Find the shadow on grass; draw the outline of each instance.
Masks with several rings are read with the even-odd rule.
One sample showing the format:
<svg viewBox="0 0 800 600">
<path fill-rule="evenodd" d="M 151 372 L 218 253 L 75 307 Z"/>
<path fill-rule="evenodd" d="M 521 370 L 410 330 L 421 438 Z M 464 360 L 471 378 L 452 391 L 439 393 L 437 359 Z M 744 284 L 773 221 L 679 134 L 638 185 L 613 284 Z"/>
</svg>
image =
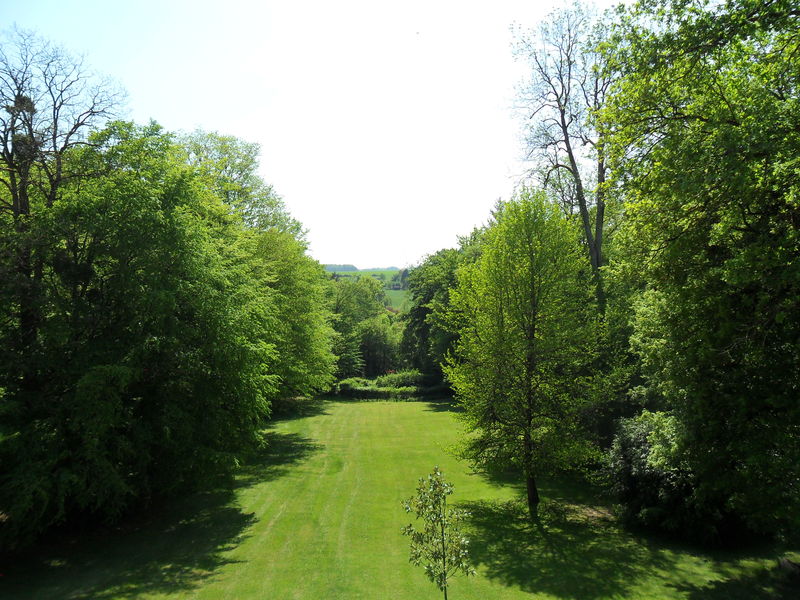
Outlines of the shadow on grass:
<svg viewBox="0 0 800 600">
<path fill-rule="evenodd" d="M 5 599 L 34 599 L 109 600 L 113 598 L 136 598 L 148 594 L 182 594 L 190 591 L 214 575 L 219 568 L 235 561 L 225 557 L 225 553 L 234 548 L 247 536 L 246 531 L 254 521 L 253 515 L 245 513 L 231 503 L 232 495 L 228 490 L 199 494 L 159 509 L 159 515 L 149 518 L 143 515 L 112 531 L 90 533 L 41 546 L 3 567 L 4 575 L 0 588 L 0 595 Z"/>
<path fill-rule="evenodd" d="M 271 409 L 272 411 L 270 420 L 273 422 L 290 420 L 327 414 L 327 406 L 330 400 L 325 397 L 318 397 L 312 398 L 301 397 L 295 398 L 277 399 L 273 401 Z"/>
<path fill-rule="evenodd" d="M 531 523 L 524 503 L 516 501 L 502 503 L 482 501 L 458 504 L 470 513 L 469 524 L 472 531 L 470 553 L 474 563 L 485 566 L 488 577 L 508 586 L 517 587 L 529 593 L 546 593 L 560 598 L 580 600 L 623 596 L 637 578 L 654 569 L 667 569 L 671 566 L 661 555 L 653 553 L 630 537 L 622 534 L 609 522 L 607 514 L 578 505 L 545 504 L 539 522 Z"/>
<path fill-rule="evenodd" d="M 255 514 L 244 512 L 236 503 L 235 489 L 274 480 L 318 449 L 318 445 L 300 435 L 266 432 L 266 448 L 250 456 L 233 481 L 210 492 L 192 494 L 152 509 L 149 513 L 131 517 L 120 526 L 111 530 L 96 531 L 49 541 L 0 566 L 0 596 L 4 599 L 110 600 L 114 598 L 131 599 L 146 595 L 171 594 L 184 598 L 193 590 L 213 579 L 222 567 L 239 562 L 227 554 L 248 537 L 248 530 L 255 521 Z"/>
<path fill-rule="evenodd" d="M 719 581 L 712 582 L 705 586 L 682 584 L 673 586 L 689 600 L 794 600 L 800 597 L 800 581 L 779 570 L 777 565 L 770 569 L 764 568 L 745 574 L 741 574 Z"/>
<path fill-rule="evenodd" d="M 237 472 L 235 483 L 235 487 L 247 487 L 279 478 L 291 470 L 293 466 L 305 460 L 312 454 L 319 451 L 322 446 L 310 439 L 295 433 L 282 433 L 274 431 L 266 431 L 263 435 L 265 446 L 261 449 L 250 454 Z"/>
<path fill-rule="evenodd" d="M 433 412 L 441 412 L 462 413 L 464 412 L 463 407 L 457 404 L 455 400 L 451 397 L 442 397 L 438 398 L 424 398 L 423 401 L 427 402 L 428 406 L 426 410 Z"/>
</svg>

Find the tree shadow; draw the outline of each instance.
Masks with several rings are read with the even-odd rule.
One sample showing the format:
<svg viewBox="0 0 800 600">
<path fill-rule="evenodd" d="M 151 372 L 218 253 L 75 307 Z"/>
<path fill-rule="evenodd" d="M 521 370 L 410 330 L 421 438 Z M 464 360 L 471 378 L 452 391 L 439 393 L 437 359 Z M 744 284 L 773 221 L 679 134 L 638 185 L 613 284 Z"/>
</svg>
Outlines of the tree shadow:
<svg viewBox="0 0 800 600">
<path fill-rule="evenodd" d="M 508 586 L 514 586 L 531 593 L 546 593 L 562 598 L 580 600 L 625 595 L 637 578 L 655 569 L 667 569 L 671 566 L 661 553 L 655 553 L 621 532 L 610 522 L 611 516 L 605 511 L 581 505 L 547 502 L 541 505 L 539 522 L 531 522 L 524 503 L 518 501 L 502 502 L 479 501 L 458 504 L 470 513 L 468 522 L 472 531 L 470 555 L 475 563 L 484 566 L 488 577 Z"/>
<path fill-rule="evenodd" d="M 0 596 L 9 599 L 39 599 L 104 600 L 114 598 L 134 598 L 149 594 L 189 592 L 213 576 L 218 569 L 233 562 L 224 555 L 247 537 L 247 531 L 255 517 L 232 504 L 231 491 L 216 491 L 192 496 L 182 501 L 170 503 L 169 508 L 161 507 L 157 516 L 149 517 L 142 515 L 128 521 L 124 526 L 104 531 L 94 531 L 43 544 L 4 565 Z"/>
<path fill-rule="evenodd" d="M 240 466 L 236 474 L 234 486 L 238 488 L 251 486 L 264 482 L 274 480 L 286 474 L 297 464 L 304 461 L 312 454 L 321 450 L 322 445 L 310 439 L 295 433 L 282 433 L 272 430 L 268 430 L 263 433 L 263 446 L 246 457 L 244 464 Z"/>
<path fill-rule="evenodd" d="M 7 599 L 109 600 L 113 598 L 137 598 L 144 595 L 173 594 L 184 596 L 213 579 L 222 567 L 239 562 L 230 558 L 229 552 L 249 536 L 248 531 L 256 520 L 253 513 L 245 512 L 237 505 L 235 490 L 279 478 L 291 468 L 319 449 L 319 445 L 299 435 L 266 431 L 264 448 L 250 455 L 234 479 L 212 491 L 188 495 L 184 498 L 170 501 L 127 519 L 120 526 L 53 538 L 22 554 L 0 563 L 0 598 Z"/>
<path fill-rule="evenodd" d="M 317 416 L 327 414 L 327 406 L 331 400 L 325 397 L 298 397 L 294 398 L 277 399 L 272 402 L 270 422 L 277 422 Z"/>
<path fill-rule="evenodd" d="M 463 413 L 464 411 L 463 407 L 456 403 L 456 401 L 451 397 L 446 397 L 434 398 L 425 398 L 421 399 L 428 404 L 426 410 L 430 412 L 440 412 L 459 413 Z"/>
<path fill-rule="evenodd" d="M 689 600 L 792 600 L 800 598 L 800 580 L 780 571 L 777 566 L 770 569 L 762 568 L 746 574 L 741 574 L 718 581 L 712 582 L 704 586 L 688 584 L 681 584 L 673 586 Z"/>
</svg>

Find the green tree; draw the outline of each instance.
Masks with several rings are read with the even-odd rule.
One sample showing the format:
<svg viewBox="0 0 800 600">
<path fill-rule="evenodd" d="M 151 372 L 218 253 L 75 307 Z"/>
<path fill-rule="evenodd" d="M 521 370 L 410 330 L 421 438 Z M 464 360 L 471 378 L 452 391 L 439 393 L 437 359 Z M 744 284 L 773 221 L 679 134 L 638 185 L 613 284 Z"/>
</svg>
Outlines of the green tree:
<svg viewBox="0 0 800 600">
<path fill-rule="evenodd" d="M 590 280 L 581 276 L 582 259 L 576 231 L 557 206 L 546 201 L 542 192 L 523 189 L 515 199 L 498 205 L 494 223 L 485 233 L 480 260 L 459 270 L 457 287 L 451 294 L 453 324 L 460 337 L 445 369 L 463 411 L 462 418 L 473 435 L 467 440 L 465 454 L 475 462 L 484 466 L 513 465 L 524 473 L 530 517 L 536 518 L 539 497 L 536 478 L 542 472 L 575 464 L 586 450 L 578 433 L 577 414 L 582 402 L 587 364 L 591 359 L 594 340 Z"/>
<path fill-rule="evenodd" d="M 403 353 L 412 366 L 427 374 L 441 374 L 441 365 L 455 338 L 454 334 L 448 330 L 444 322 L 444 316 L 448 307 L 450 290 L 456 284 L 456 270 L 461 261 L 461 255 L 457 249 L 443 249 L 429 256 L 419 265 L 411 271 L 408 277 L 408 286 L 411 303 L 411 307 L 403 318 L 405 322 L 401 347 Z"/>
<path fill-rule="evenodd" d="M 277 353 L 271 368 L 279 380 L 279 395 L 285 397 L 312 395 L 328 389 L 333 381 L 336 359 L 333 350 L 335 332 L 332 326 L 333 314 L 330 307 L 328 281 L 321 265 L 307 254 L 305 244 L 292 234 L 279 228 L 273 228 L 265 231 L 249 232 L 248 259 L 254 266 L 253 278 L 258 278 L 265 301 L 274 305 L 275 322 L 267 338 L 275 346 Z"/>
<path fill-rule="evenodd" d="M 636 302 L 632 346 L 640 358 L 650 393 L 678 418 L 680 455 L 690 470 L 695 487 L 687 501 L 714 508 L 719 516 L 736 516 L 755 529 L 771 533 L 796 524 L 800 506 L 796 483 L 800 477 L 800 409 L 796 400 L 800 379 L 800 278 L 797 258 L 800 254 L 798 165 L 800 120 L 797 88 L 800 72 L 797 4 L 782 0 L 730 0 L 713 4 L 691 1 L 646 1 L 623 11 L 609 50 L 609 62 L 623 75 L 614 85 L 603 118 L 613 132 L 609 147 L 627 197 L 622 259 L 616 268 L 647 289 Z"/>
<path fill-rule="evenodd" d="M 11 387 L 20 385 L 33 403 L 46 376 L 39 361 L 40 328 L 42 324 L 48 240 L 42 238 L 38 228 L 38 219 L 60 199 L 65 182 L 88 175 L 80 162 L 67 160 L 67 155 L 86 141 L 88 133 L 107 119 L 119 97 L 112 87 L 92 76 L 79 59 L 29 32 L 15 30 L 0 41 L 0 224 L 3 234 L 0 238 L 0 300 L 10 311 L 0 325 L 3 347 L 0 351 L 0 361 L 13 371 Z"/>
<path fill-rule="evenodd" d="M 332 280 L 333 294 L 333 309 L 334 317 L 333 326 L 336 332 L 334 343 L 334 352 L 337 358 L 336 374 L 339 379 L 363 375 L 365 366 L 362 345 L 362 333 L 368 330 L 361 326 L 363 322 L 385 314 L 385 294 L 382 283 L 371 277 L 359 277 L 358 279 L 342 278 Z"/>
<path fill-rule="evenodd" d="M 209 132 L 198 131 L 178 138 L 186 162 L 218 198 L 224 202 L 249 231 L 241 238 L 247 238 L 244 260 L 252 264 L 251 276 L 261 284 L 265 300 L 275 307 L 275 325 L 269 340 L 278 351 L 272 368 L 280 383 L 280 396 L 309 395 L 328 388 L 331 383 L 334 357 L 332 350 L 333 331 L 330 324 L 332 317 L 327 300 L 327 291 L 321 266 L 306 254 L 307 249 L 301 224 L 290 215 L 280 197 L 258 174 L 259 145 L 232 137 Z"/>
<path fill-rule="evenodd" d="M 449 580 L 459 572 L 465 575 L 474 575 L 475 571 L 470 565 L 468 551 L 468 539 L 462 535 L 459 525 L 468 514 L 464 511 L 448 508 L 447 497 L 453 493 L 453 486 L 445 481 L 437 465 L 431 474 L 419 480 L 416 495 L 403 502 L 406 513 L 413 513 L 423 521 L 423 529 L 417 531 L 412 524 L 407 525 L 401 532 L 411 538 L 410 553 L 410 562 L 416 566 L 423 565 L 427 576 L 443 592 L 443 596 L 446 600 Z"/>
<path fill-rule="evenodd" d="M 198 130 L 191 134 L 183 136 L 179 140 L 185 153 L 188 164 L 196 168 L 199 174 L 207 178 L 211 187 L 224 202 L 238 211 L 247 225 L 261 230 L 276 229 L 289 233 L 301 241 L 303 237 L 302 225 L 289 214 L 282 199 L 258 174 L 260 148 L 258 144 L 242 140 L 233 136 L 227 136 Z"/>
<path fill-rule="evenodd" d="M 209 475 L 232 468 L 241 450 L 258 440 L 258 429 L 277 390 L 277 378 L 270 371 L 277 350 L 269 335 L 274 328 L 274 307 L 251 275 L 249 263 L 240 260 L 248 240 L 226 206 L 178 159 L 171 138 L 153 124 L 142 128 L 117 122 L 62 156 L 64 167 L 97 174 L 63 183 L 52 205 L 44 204 L 31 230 L 44 244 L 40 249 L 42 280 L 48 283 L 39 296 L 36 346 L 21 354 L 20 360 L 34 360 L 43 376 L 34 395 L 20 382 L 14 363 L 3 363 L 0 373 L 6 392 L 0 425 L 4 434 L 0 447 L 0 509 L 6 517 L 1 531 L 3 545 L 17 545 L 53 524 L 82 515 L 110 522 L 130 508 L 203 482 Z"/>
<path fill-rule="evenodd" d="M 402 323 L 387 311 L 380 315 L 369 318 L 361 322 L 357 329 L 360 340 L 360 349 L 363 362 L 363 374 L 367 377 L 373 377 L 384 374 L 388 371 L 399 367 L 399 346 L 402 333 Z"/>
</svg>

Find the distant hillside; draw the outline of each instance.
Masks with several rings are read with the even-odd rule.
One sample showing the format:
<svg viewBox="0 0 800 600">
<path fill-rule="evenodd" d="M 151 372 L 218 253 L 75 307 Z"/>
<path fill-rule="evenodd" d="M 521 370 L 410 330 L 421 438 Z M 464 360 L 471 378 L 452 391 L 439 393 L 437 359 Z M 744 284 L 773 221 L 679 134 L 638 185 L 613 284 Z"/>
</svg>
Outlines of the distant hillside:
<svg viewBox="0 0 800 600">
<path fill-rule="evenodd" d="M 366 271 L 370 272 L 385 271 L 399 271 L 400 269 L 394 266 L 388 267 L 378 267 L 366 269 L 359 269 L 351 264 L 325 264 L 323 266 L 326 271 L 331 272 L 343 272 Z"/>
</svg>

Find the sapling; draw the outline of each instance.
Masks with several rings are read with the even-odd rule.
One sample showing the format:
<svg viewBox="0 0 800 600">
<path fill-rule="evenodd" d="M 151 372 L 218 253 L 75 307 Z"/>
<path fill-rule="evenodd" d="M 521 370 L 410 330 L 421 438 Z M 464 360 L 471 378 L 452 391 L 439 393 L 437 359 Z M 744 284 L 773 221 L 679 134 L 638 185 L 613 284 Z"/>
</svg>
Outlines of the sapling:
<svg viewBox="0 0 800 600">
<path fill-rule="evenodd" d="M 453 486 L 445 481 L 442 473 L 437 465 L 431 474 L 419 480 L 416 496 L 404 501 L 403 506 L 407 513 L 415 513 L 417 519 L 422 519 L 422 529 L 417 530 L 412 523 L 403 528 L 402 533 L 411 537 L 410 552 L 410 562 L 415 565 L 423 565 L 428 578 L 438 586 L 447 600 L 448 580 L 459 572 L 465 575 L 474 575 L 475 571 L 469 563 L 468 540 L 460 531 L 459 524 L 469 514 L 465 511 L 447 508 L 447 497 L 453 493 Z"/>
</svg>

